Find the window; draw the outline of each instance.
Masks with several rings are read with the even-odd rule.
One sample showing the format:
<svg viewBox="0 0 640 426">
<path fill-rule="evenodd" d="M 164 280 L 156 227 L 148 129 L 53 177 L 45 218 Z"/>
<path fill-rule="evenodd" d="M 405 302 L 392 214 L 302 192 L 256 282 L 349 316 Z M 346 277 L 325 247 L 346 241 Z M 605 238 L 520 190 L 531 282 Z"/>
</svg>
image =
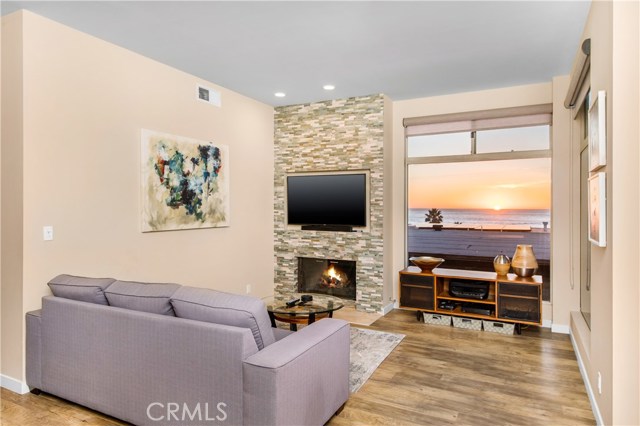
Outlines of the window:
<svg viewBox="0 0 640 426">
<path fill-rule="evenodd" d="M 545 150 L 549 149 L 549 125 L 538 126 L 515 128 L 487 130 L 477 132 L 476 141 L 477 153 L 488 153 L 509 152 L 539 150 Z"/>
<path fill-rule="evenodd" d="M 590 92 L 587 92 L 582 107 L 581 113 L 576 116 L 576 119 L 581 121 L 580 156 L 580 310 L 588 327 L 591 328 L 591 281 L 590 276 L 591 244 L 588 239 L 589 214 L 588 209 L 588 180 L 590 176 L 589 169 L 588 146 L 589 112 L 590 100 Z"/>
<path fill-rule="evenodd" d="M 454 133 L 430 135 L 423 135 L 408 138 L 407 149 L 408 157 L 432 157 L 452 155 L 459 155 L 470 154 L 470 149 L 469 132 L 463 132 L 461 133 Z"/>
<path fill-rule="evenodd" d="M 407 257 L 426 255 L 442 257 L 446 260 L 442 267 L 493 271 L 493 257 L 501 253 L 511 257 L 517 244 L 532 244 L 539 264 L 538 273 L 543 276 L 543 300 L 550 300 L 551 159 L 550 154 L 550 114 L 486 120 L 466 120 L 455 125 L 439 123 L 407 127 Z M 438 215 L 429 215 L 431 209 L 437 209 L 442 218 L 439 226 L 433 227 Z M 465 125 L 467 130 L 438 134 L 438 130 L 447 129 L 464 130 Z M 497 122 L 514 127 L 495 128 Z"/>
</svg>

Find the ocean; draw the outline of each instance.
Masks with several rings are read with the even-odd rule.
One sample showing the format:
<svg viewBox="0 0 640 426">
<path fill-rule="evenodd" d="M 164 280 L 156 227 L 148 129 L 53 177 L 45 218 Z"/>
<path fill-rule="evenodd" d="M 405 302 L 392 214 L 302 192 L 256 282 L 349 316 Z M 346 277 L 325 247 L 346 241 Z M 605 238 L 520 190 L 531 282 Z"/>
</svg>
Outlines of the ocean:
<svg viewBox="0 0 640 426">
<path fill-rule="evenodd" d="M 491 209 L 441 209 L 444 223 L 485 224 L 528 225 L 534 228 L 544 228 L 543 222 L 547 222 L 549 227 L 551 227 L 550 216 L 550 210 L 518 209 L 505 209 L 496 211 Z M 409 225 L 414 225 L 418 223 L 424 223 L 428 209 L 409 209 L 409 215 L 408 219 Z"/>
</svg>

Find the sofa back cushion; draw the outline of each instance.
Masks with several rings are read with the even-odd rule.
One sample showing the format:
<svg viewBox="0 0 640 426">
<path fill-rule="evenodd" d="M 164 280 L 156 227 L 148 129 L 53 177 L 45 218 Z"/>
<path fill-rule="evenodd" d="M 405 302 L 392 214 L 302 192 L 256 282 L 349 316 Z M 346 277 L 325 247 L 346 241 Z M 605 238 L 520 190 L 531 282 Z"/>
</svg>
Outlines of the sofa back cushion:
<svg viewBox="0 0 640 426">
<path fill-rule="evenodd" d="M 177 284 L 157 283 L 146 283 L 126 281 L 115 281 L 105 292 L 106 297 L 110 305 L 117 307 L 133 310 L 165 315 L 176 316 L 170 302 L 170 298 L 181 286 Z"/>
<path fill-rule="evenodd" d="M 90 278 L 61 274 L 50 280 L 48 284 L 54 296 L 86 302 L 104 305 L 109 305 L 104 293 L 105 289 L 115 282 L 115 279 L 109 278 Z"/>
<path fill-rule="evenodd" d="M 250 328 L 259 350 L 275 342 L 275 340 L 267 310 L 263 301 L 254 297 L 226 293 L 208 289 L 189 287 L 180 288 L 171 298 L 171 302 L 177 317 L 245 328 Z"/>
</svg>

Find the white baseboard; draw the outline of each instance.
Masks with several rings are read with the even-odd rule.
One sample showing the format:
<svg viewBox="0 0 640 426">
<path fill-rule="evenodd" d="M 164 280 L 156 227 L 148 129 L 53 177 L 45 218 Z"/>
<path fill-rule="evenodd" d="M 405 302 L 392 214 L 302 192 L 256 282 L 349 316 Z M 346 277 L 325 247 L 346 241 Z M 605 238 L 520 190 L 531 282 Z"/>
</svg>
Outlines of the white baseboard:
<svg viewBox="0 0 640 426">
<path fill-rule="evenodd" d="M 381 313 L 383 315 L 385 315 L 392 311 L 394 308 L 395 303 L 393 302 L 390 303 L 382 308 Z"/>
<path fill-rule="evenodd" d="M 30 391 L 26 383 L 20 381 L 5 375 L 0 375 L 0 386 L 11 391 L 22 395 L 27 393 Z"/>
<path fill-rule="evenodd" d="M 552 328 L 552 321 L 550 320 L 543 320 L 542 327 L 545 328 Z"/>
<path fill-rule="evenodd" d="M 570 334 L 570 329 L 569 325 L 553 324 L 551 326 L 551 330 L 553 333 Z"/>
<path fill-rule="evenodd" d="M 604 423 L 590 382 L 581 356 L 574 338 L 573 334 L 571 332 L 569 333 L 571 341 L 577 360 L 582 378 L 586 388 L 596 422 L 597 425 L 600 426 L 604 425 Z"/>
</svg>

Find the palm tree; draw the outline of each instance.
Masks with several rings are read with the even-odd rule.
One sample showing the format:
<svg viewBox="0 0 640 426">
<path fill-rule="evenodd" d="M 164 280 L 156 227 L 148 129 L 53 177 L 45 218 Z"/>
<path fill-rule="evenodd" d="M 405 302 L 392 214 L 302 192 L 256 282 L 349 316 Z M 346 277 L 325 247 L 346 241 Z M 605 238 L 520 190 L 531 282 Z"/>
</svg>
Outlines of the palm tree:
<svg viewBox="0 0 640 426">
<path fill-rule="evenodd" d="M 440 223 L 443 221 L 443 217 L 441 211 L 436 208 L 432 208 L 427 211 L 429 212 L 425 214 L 426 218 L 425 220 L 426 222 L 435 223 Z"/>
</svg>

